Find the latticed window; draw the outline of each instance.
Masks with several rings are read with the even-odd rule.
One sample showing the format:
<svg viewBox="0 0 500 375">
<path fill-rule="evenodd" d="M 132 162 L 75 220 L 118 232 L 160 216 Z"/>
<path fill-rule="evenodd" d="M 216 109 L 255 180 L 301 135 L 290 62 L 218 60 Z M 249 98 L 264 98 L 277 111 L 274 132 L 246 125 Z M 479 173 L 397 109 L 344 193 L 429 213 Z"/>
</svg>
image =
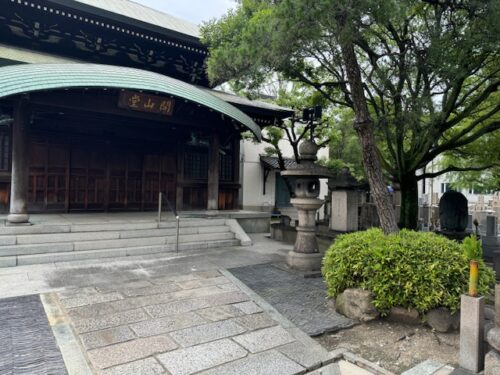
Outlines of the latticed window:
<svg viewBox="0 0 500 375">
<path fill-rule="evenodd" d="M 235 156 L 235 143 L 234 139 L 229 139 L 226 143 L 221 145 L 220 151 L 220 168 L 219 175 L 220 181 L 227 182 L 233 182 L 235 177 L 235 164 L 236 160 L 238 160 Z"/>
<path fill-rule="evenodd" d="M 186 149 L 184 163 L 184 176 L 186 179 L 197 180 L 204 180 L 208 179 L 208 154 L 207 149 L 197 148 L 190 148 Z"/>
<path fill-rule="evenodd" d="M 230 153 L 228 154 L 220 155 L 220 180 L 223 181 L 233 181 L 234 177 L 234 164 L 233 155 L 234 154 Z"/>
</svg>

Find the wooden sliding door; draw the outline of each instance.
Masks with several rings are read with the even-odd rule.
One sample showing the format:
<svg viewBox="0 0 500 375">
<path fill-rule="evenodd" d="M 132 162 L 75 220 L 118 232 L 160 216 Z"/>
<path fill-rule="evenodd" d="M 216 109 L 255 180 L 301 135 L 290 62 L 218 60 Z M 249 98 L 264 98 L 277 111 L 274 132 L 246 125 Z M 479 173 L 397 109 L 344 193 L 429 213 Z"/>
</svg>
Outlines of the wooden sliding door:
<svg viewBox="0 0 500 375">
<path fill-rule="evenodd" d="M 31 140 L 30 158 L 29 206 L 32 212 L 48 211 L 123 211 L 156 210 L 160 191 L 165 192 L 171 203 L 175 205 L 176 175 L 176 156 L 170 151 L 159 149 L 146 144 L 133 145 L 117 142 L 113 144 L 96 141 L 81 141 L 57 139 L 56 137 L 38 137 Z"/>
</svg>

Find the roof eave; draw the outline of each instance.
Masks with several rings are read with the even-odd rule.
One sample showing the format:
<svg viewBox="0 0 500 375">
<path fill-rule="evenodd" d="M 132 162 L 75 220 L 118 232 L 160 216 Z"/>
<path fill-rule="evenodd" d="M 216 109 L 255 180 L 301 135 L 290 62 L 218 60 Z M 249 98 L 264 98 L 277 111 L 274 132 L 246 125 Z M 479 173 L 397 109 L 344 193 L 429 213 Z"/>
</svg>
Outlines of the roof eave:
<svg viewBox="0 0 500 375">
<path fill-rule="evenodd" d="M 157 33 L 186 42 L 198 45 L 198 46 L 206 49 L 205 45 L 201 43 L 200 38 L 190 35 L 178 32 L 170 29 L 164 28 L 142 21 L 103 9 L 86 4 L 77 2 L 69 2 L 66 0 L 46 0 L 49 2 L 76 10 L 89 13 L 96 16 L 104 17 L 111 20 L 124 23 L 133 26 L 146 30 Z"/>
</svg>

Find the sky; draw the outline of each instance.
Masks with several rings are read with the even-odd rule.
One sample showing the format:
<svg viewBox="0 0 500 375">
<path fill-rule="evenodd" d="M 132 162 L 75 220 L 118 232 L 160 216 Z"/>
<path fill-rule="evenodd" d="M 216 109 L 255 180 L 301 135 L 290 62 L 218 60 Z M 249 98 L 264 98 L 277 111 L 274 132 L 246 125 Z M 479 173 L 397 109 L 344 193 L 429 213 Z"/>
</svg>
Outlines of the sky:
<svg viewBox="0 0 500 375">
<path fill-rule="evenodd" d="M 203 21 L 207 21 L 213 18 L 217 18 L 226 13 L 228 9 L 232 8 L 236 5 L 233 0 L 134 0 L 134 1 L 177 17 L 199 25 Z"/>
</svg>

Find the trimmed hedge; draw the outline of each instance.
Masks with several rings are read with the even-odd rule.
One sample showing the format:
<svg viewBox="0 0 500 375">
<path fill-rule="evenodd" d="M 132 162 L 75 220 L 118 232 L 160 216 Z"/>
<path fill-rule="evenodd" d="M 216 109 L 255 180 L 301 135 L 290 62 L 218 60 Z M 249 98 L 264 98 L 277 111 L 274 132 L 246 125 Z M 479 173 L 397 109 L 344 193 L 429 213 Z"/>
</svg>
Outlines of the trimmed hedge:
<svg viewBox="0 0 500 375">
<path fill-rule="evenodd" d="M 375 296 L 374 305 L 384 314 L 394 307 L 414 308 L 423 314 L 436 307 L 445 307 L 455 311 L 459 309 L 461 295 L 468 290 L 469 260 L 459 243 L 433 233 L 403 230 L 396 234 L 386 235 L 379 229 L 371 229 L 366 231 L 342 235 L 337 238 L 327 252 L 323 261 L 322 271 L 329 295 L 334 298 L 348 288 L 359 288 L 373 292 Z M 485 266 L 484 260 L 480 260 L 480 271 L 479 294 L 484 295 L 490 293 L 495 281 L 493 269 Z"/>
</svg>

